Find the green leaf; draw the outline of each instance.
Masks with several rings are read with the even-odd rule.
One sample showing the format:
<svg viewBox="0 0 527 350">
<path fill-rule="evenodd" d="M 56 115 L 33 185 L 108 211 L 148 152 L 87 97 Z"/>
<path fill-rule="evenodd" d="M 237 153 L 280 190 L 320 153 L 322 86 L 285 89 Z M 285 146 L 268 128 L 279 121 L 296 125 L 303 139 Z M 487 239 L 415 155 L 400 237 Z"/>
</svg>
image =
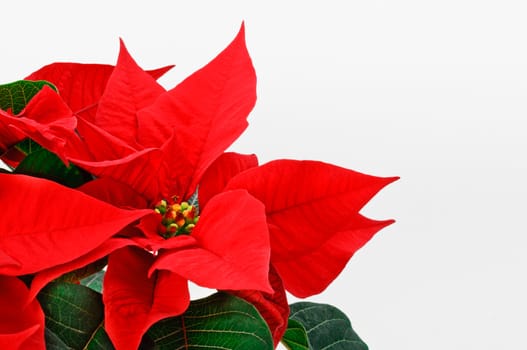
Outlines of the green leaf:
<svg viewBox="0 0 527 350">
<path fill-rule="evenodd" d="M 100 293 L 102 293 L 103 284 L 103 280 L 105 273 L 104 269 L 99 271 L 81 280 L 81 284 L 94 290 Z"/>
<path fill-rule="evenodd" d="M 73 349 L 65 344 L 55 333 L 53 333 L 50 329 L 46 328 L 45 330 L 45 334 L 46 350 L 66 350 Z"/>
<path fill-rule="evenodd" d="M 26 155 L 30 154 L 39 150 L 43 148 L 36 142 L 29 138 L 25 138 L 25 139 L 19 142 L 15 147 L 20 151 Z"/>
<path fill-rule="evenodd" d="M 56 91 L 56 87 L 51 83 L 44 81 L 28 81 L 22 80 L 7 84 L 0 85 L 0 109 L 6 111 L 10 109 L 14 115 L 21 112 L 34 95 L 35 95 L 46 85 L 51 87 Z"/>
<path fill-rule="evenodd" d="M 109 350 L 114 349 L 113 345 L 104 328 L 102 322 L 93 335 L 91 341 L 82 349 L 91 350 Z"/>
<path fill-rule="evenodd" d="M 291 319 L 287 320 L 287 328 L 281 341 L 289 350 L 307 350 L 311 349 L 309 346 L 309 341 L 307 338 L 306 330 L 304 328 L 301 323 Z"/>
<path fill-rule="evenodd" d="M 239 298 L 223 292 L 218 292 L 206 298 L 191 302 L 189 308 L 183 315 L 163 320 L 151 327 L 147 334 L 156 344 L 158 350 L 187 349 L 219 349 L 240 350 L 251 349 L 260 350 L 273 349 L 273 339 L 266 323 L 253 305 Z"/>
<path fill-rule="evenodd" d="M 288 349 L 293 350 L 310 350 L 309 343 L 306 332 L 302 324 L 292 319 L 288 319 L 288 326 L 284 335 L 281 341 Z"/>
<path fill-rule="evenodd" d="M 350 321 L 344 313 L 335 307 L 327 304 L 321 304 L 309 302 L 298 302 L 290 305 L 290 319 L 298 322 L 305 328 L 311 350 L 368 350 L 368 347 L 359 337 L 352 328 Z"/>
<path fill-rule="evenodd" d="M 107 335 L 103 328 L 103 318 L 104 320 L 102 295 L 85 286 L 60 282 L 52 282 L 38 294 L 38 299 L 44 311 L 46 320 L 46 327 L 49 331 L 48 338 L 57 349 L 58 343 L 57 338 L 68 347 L 75 349 L 104 350 L 113 349 L 113 345 Z"/>
<path fill-rule="evenodd" d="M 90 174 L 72 164 L 70 166 L 66 167 L 62 161 L 53 153 L 42 148 L 27 155 L 17 167 L 13 173 L 22 174 L 48 179 L 69 187 L 74 188 L 79 186 L 87 182 L 92 179 Z"/>
</svg>

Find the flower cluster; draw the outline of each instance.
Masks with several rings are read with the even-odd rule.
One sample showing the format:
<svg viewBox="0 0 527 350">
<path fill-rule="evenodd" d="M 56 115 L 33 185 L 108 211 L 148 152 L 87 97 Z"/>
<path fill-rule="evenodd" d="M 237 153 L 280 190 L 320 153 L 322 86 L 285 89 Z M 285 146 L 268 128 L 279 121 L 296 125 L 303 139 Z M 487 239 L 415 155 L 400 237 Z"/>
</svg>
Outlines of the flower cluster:
<svg viewBox="0 0 527 350">
<path fill-rule="evenodd" d="M 54 281 L 82 283 L 84 278 L 100 270 L 104 276 L 102 292 L 103 320 L 98 326 L 116 349 L 136 349 L 151 340 L 159 347 L 151 328 L 163 321 L 206 307 L 191 303 L 188 281 L 246 300 L 263 320 L 271 341 L 261 349 L 273 348 L 285 336 L 290 312 L 285 291 L 303 299 L 321 292 L 338 276 L 354 253 L 392 220 L 378 221 L 364 217 L 358 212 L 382 188 L 396 179 L 367 175 L 318 161 L 277 160 L 259 166 L 256 156 L 225 151 L 247 127 L 247 118 L 256 101 L 256 75 L 245 45 L 243 24 L 237 36 L 215 59 L 168 91 L 155 81 L 172 67 L 146 71 L 138 66 L 121 41 L 117 65 L 56 63 L 43 67 L 15 85 L 3 85 L 3 89 L 14 96 L 20 88 L 24 101 L 0 99 L 0 155 L 10 170 L 0 173 L 0 207 L 4 217 L 0 224 L 0 349 L 45 349 L 48 343 L 69 341 L 50 326 L 55 316 L 47 305 Z M 188 324 L 180 324 L 186 345 Z M 99 334 L 92 328 L 90 340 Z"/>
</svg>

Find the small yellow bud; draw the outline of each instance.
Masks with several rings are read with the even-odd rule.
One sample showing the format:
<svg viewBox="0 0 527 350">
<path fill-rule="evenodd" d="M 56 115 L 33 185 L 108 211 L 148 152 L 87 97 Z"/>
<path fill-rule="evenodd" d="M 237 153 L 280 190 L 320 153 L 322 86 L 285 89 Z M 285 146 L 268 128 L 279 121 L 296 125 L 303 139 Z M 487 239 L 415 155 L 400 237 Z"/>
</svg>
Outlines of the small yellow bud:
<svg viewBox="0 0 527 350">
<path fill-rule="evenodd" d="M 171 233 L 176 233 L 179 228 L 177 224 L 173 223 L 168 226 L 168 231 Z"/>
</svg>

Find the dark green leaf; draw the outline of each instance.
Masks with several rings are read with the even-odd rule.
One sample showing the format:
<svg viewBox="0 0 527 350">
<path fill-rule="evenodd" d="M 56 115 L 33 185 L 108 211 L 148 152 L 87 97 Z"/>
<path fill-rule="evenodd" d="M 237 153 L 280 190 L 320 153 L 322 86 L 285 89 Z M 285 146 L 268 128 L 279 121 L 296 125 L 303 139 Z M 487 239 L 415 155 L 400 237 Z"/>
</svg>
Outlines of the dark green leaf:
<svg viewBox="0 0 527 350">
<path fill-rule="evenodd" d="M 25 139 L 18 143 L 16 146 L 17 149 L 26 155 L 30 154 L 39 150 L 43 148 L 37 143 L 29 138 L 25 138 Z"/>
<path fill-rule="evenodd" d="M 66 167 L 62 161 L 53 153 L 42 148 L 27 155 L 14 171 L 14 173 L 29 175 L 48 179 L 69 187 L 75 188 L 91 180 L 90 174 L 72 164 L 70 166 Z"/>
<path fill-rule="evenodd" d="M 286 331 L 281 341 L 288 349 L 293 350 L 310 350 L 309 344 L 306 332 L 302 324 L 292 319 L 288 319 L 288 326 Z"/>
<path fill-rule="evenodd" d="M 50 86 L 55 90 L 57 90 L 53 84 L 45 81 L 26 81 L 22 80 L 0 86 L 0 109 L 6 111 L 10 109 L 13 114 L 18 114 L 25 107 L 32 97 L 46 85 Z"/>
<path fill-rule="evenodd" d="M 290 305 L 291 310 L 290 319 L 294 320 L 300 323 L 304 328 L 308 337 L 310 349 L 314 350 L 318 350 L 322 349 L 327 350 L 366 350 L 369 348 L 359 337 L 352 328 L 351 323 L 345 314 L 334 306 L 309 302 L 298 302 Z"/>
<path fill-rule="evenodd" d="M 45 334 L 46 350 L 75 350 L 65 344 L 57 335 L 50 330 L 50 329 L 46 328 L 45 330 Z"/>
<path fill-rule="evenodd" d="M 103 329 L 103 324 L 101 323 L 93 335 L 92 339 L 88 343 L 83 349 L 90 350 L 109 350 L 114 349 L 114 348 L 104 328 Z"/>
<path fill-rule="evenodd" d="M 90 288 L 100 293 L 102 293 L 103 280 L 105 273 L 104 269 L 99 271 L 81 280 L 81 284 Z"/>
<path fill-rule="evenodd" d="M 46 328 L 70 348 L 76 349 L 105 350 L 114 348 L 103 328 L 103 310 L 102 295 L 87 287 L 80 285 L 58 282 L 52 282 L 38 294 L 38 298 L 45 314 L 46 320 Z M 50 338 L 57 344 L 55 337 Z"/>
<path fill-rule="evenodd" d="M 242 350 L 251 349 L 258 350 L 273 349 L 273 339 L 267 325 L 253 305 L 239 298 L 226 293 L 220 292 L 206 298 L 191 302 L 187 311 L 181 316 L 163 320 L 151 327 L 147 334 L 156 344 L 158 350 L 187 349 L 221 349 Z"/>
</svg>

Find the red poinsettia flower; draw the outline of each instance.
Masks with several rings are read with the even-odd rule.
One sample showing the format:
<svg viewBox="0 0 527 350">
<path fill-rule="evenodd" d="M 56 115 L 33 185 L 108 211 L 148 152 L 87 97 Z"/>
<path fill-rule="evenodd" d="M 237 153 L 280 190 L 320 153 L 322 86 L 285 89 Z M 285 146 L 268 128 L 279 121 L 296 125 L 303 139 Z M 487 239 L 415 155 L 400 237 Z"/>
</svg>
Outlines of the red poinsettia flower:
<svg viewBox="0 0 527 350">
<path fill-rule="evenodd" d="M 214 104 L 206 105 L 209 100 L 196 98 L 206 95 L 202 81 L 214 81 L 202 78 L 200 72 L 169 93 L 155 93 L 156 88 L 144 89 L 152 83 L 140 80 L 146 76 L 133 64 L 129 56 L 122 54 L 120 61 L 124 67 L 122 76 L 115 77 L 116 96 L 124 95 L 121 90 L 127 91 L 126 97 L 139 95 L 137 103 L 119 103 L 120 110 L 116 113 L 113 99 L 101 100 L 95 124 L 80 123 L 86 146 L 94 156 L 93 160 L 72 160 L 94 174 L 126 184 L 132 188 L 143 198 L 156 198 L 152 193 L 175 193 L 184 198 L 192 194 L 199 182 L 199 204 L 205 208 L 210 199 L 227 190 L 246 190 L 264 204 L 271 238 L 271 261 L 287 290 L 300 298 L 319 293 L 326 288 L 341 271 L 354 253 L 361 247 L 379 230 L 393 221 L 372 221 L 359 214 L 360 209 L 383 187 L 396 179 L 370 176 L 321 162 L 280 160 L 258 167 L 255 156 L 243 156 L 231 153 L 223 154 L 210 166 L 188 167 L 196 169 L 192 178 L 179 170 L 182 164 L 196 164 L 194 148 L 208 151 L 204 146 L 207 142 L 201 125 L 211 125 L 212 131 L 207 136 L 221 134 L 212 128 L 223 128 L 227 116 L 231 117 L 227 125 L 235 125 L 231 115 L 218 115 L 217 111 L 225 109 Z M 280 296 L 282 288 L 276 287 L 277 295 L 257 291 L 248 293 L 263 301 L 278 298 L 283 320 L 268 318 L 277 342 L 285 328 L 287 306 Z M 152 269 L 164 269 L 177 264 L 177 256 L 171 255 L 154 261 Z M 104 194 L 99 196 L 118 205 L 125 205 L 135 201 L 117 202 L 115 194 L 109 195 L 113 186 L 106 183 Z M 179 151 L 177 165 L 163 163 L 164 155 L 173 147 Z M 175 175 L 175 183 L 161 184 L 159 180 L 167 169 Z M 142 227 L 146 233 L 152 232 L 156 221 L 150 217 L 152 222 L 144 219 Z M 115 160 L 105 160 L 96 156 L 114 154 L 116 150 L 122 150 Z M 156 250 L 160 246 L 152 245 L 159 237 L 154 234 L 149 237 L 151 249 Z M 159 169 L 157 176 L 149 178 L 149 174 L 142 169 Z M 155 102 L 145 107 L 138 102 L 150 100 Z M 215 159 L 221 147 L 207 161 Z M 184 95 L 187 85 L 192 93 Z M 143 89 L 133 88 L 134 84 L 140 85 Z M 104 108 L 108 108 L 109 113 L 103 115 Z M 271 310 L 262 303 L 262 309 Z M 170 146 L 178 141 L 178 147 Z M 208 124 L 212 119 L 216 123 Z"/>
<path fill-rule="evenodd" d="M 118 63 L 107 83 L 102 96 L 88 118 L 79 117 L 76 137 L 69 139 L 66 152 L 69 160 L 95 175 L 97 179 L 79 188 L 75 196 L 89 196 L 95 208 L 105 211 L 101 203 L 107 202 L 129 213 L 137 213 L 140 225 L 110 231 L 105 223 L 97 241 L 87 236 L 79 259 L 62 260 L 65 264 L 45 270 L 34 278 L 33 292 L 55 276 L 109 254 L 109 262 L 104 284 L 104 296 L 107 331 L 118 349 L 136 348 L 144 332 L 159 319 L 179 314 L 186 309 L 189 299 L 186 281 L 191 280 L 206 287 L 231 290 L 254 303 L 268 322 L 276 342 L 281 338 L 287 322 L 288 309 L 285 289 L 301 298 L 321 292 L 334 280 L 355 252 L 379 230 L 393 221 L 371 221 L 358 212 L 380 189 L 395 179 L 370 176 L 325 163 L 312 161 L 279 160 L 259 166 L 255 157 L 223 152 L 247 126 L 246 118 L 255 101 L 255 82 L 254 71 L 245 47 L 242 29 L 235 40 L 216 59 L 171 90 L 165 91 L 151 76 L 140 69 L 122 46 Z M 5 260 L 5 267 L 16 268 L 16 249 L 12 249 Z M 187 201 L 198 191 L 199 209 Z M 87 214 L 74 203 L 70 208 L 75 208 L 82 222 Z M 60 188 L 60 199 L 75 190 Z"/>
<path fill-rule="evenodd" d="M 255 102 L 255 74 L 245 46 L 243 28 L 231 44 L 211 62 L 173 89 L 166 92 L 149 74 L 139 68 L 122 45 L 118 62 L 99 101 L 92 121 L 78 115 L 77 136 L 68 140 L 67 159 L 99 177 L 74 191 L 60 186 L 60 196 L 75 192 L 77 197 L 87 196 L 96 208 L 104 201 L 142 218 L 137 228 L 130 226 L 125 230 L 113 230 L 120 235 L 109 238 L 106 226 L 98 236 L 107 238 L 102 242 L 86 235 L 81 243 L 93 249 L 65 263 L 40 272 L 32 282 L 33 294 L 51 278 L 109 254 L 109 260 L 104 282 L 105 326 L 117 349 L 136 349 L 143 334 L 154 323 L 163 318 L 178 315 L 185 311 L 189 303 L 187 279 L 208 288 L 272 292 L 268 277 L 270 256 L 269 237 L 263 204 L 243 190 L 223 191 L 198 207 L 186 201 L 195 191 L 202 175 L 210 164 L 234 141 L 247 126 L 246 119 Z M 16 252 L 10 248 L 7 255 L 15 261 Z M 91 209 L 76 214 L 83 220 Z M 78 203 L 69 202 L 69 208 L 79 209 Z M 74 239 L 61 237 L 71 245 Z M 143 216 L 148 207 L 150 215 Z"/>
<path fill-rule="evenodd" d="M 44 333 L 44 314 L 37 300 L 35 299 L 29 301 L 29 293 L 27 288 L 21 280 L 15 277 L 0 275 L 0 310 L 3 310 L 0 314 L 0 348 L 5 349 L 36 350 L 45 350 Z"/>
</svg>

